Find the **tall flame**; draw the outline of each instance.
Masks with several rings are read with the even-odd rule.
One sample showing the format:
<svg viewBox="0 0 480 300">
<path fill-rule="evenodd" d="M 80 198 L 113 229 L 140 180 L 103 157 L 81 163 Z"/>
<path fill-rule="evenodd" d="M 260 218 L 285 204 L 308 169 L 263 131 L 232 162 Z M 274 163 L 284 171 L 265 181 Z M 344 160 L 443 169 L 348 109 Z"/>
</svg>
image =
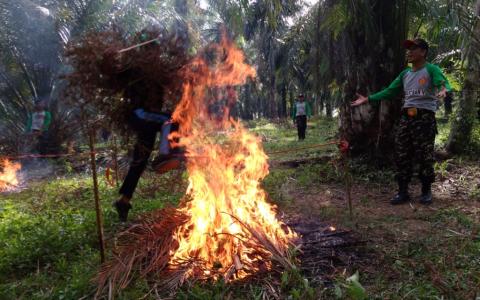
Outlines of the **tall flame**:
<svg viewBox="0 0 480 300">
<path fill-rule="evenodd" d="M 270 262 L 263 262 L 258 248 L 251 242 L 254 237 L 252 232 L 262 232 L 272 243 L 276 250 L 285 251 L 292 240 L 296 238 L 296 234 L 276 218 L 275 206 L 266 202 L 266 195 L 259 183 L 268 173 L 268 158 L 263 149 L 259 138 L 250 133 L 238 122 L 229 117 L 229 107 L 237 99 L 233 86 L 245 84 L 248 77 L 253 78 L 256 74 L 255 69 L 245 63 L 244 54 L 229 41 L 223 39 L 221 43 L 212 45 L 185 68 L 185 78 L 182 98 L 172 117 L 181 124 L 179 134 L 175 137 L 180 137 L 179 145 L 186 148 L 188 160 L 189 185 L 186 198 L 179 210 L 189 216 L 189 221 L 177 230 L 174 237 L 178 244 L 178 249 L 172 249 L 170 263 L 175 264 L 193 257 L 201 260 L 207 270 L 218 269 L 225 271 L 234 266 L 239 279 L 257 270 L 262 264 L 268 268 Z M 207 61 L 204 57 L 213 58 Z"/>
<path fill-rule="evenodd" d="M 10 190 L 18 185 L 17 171 L 21 170 L 21 165 L 18 163 L 13 163 L 7 159 L 4 159 L 2 163 L 2 171 L 0 171 L 0 192 L 4 192 Z"/>
</svg>

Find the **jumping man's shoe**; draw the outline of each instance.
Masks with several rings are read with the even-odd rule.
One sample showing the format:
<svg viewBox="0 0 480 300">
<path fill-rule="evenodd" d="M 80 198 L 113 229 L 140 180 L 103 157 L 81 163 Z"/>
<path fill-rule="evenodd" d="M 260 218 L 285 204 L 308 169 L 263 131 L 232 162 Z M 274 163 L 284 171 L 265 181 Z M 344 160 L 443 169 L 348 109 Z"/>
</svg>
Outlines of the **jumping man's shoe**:
<svg viewBox="0 0 480 300">
<path fill-rule="evenodd" d="M 129 210 L 133 207 L 132 206 L 130 203 L 118 200 L 119 201 L 114 202 L 113 205 L 117 212 L 119 217 L 119 220 L 122 222 L 126 222 L 127 220 Z"/>
<path fill-rule="evenodd" d="M 155 172 L 159 174 L 161 174 L 169 172 L 170 170 L 179 169 L 182 161 L 178 158 L 170 158 L 170 159 L 163 161 L 152 166 Z"/>
<path fill-rule="evenodd" d="M 180 168 L 182 163 L 185 159 L 185 156 L 183 152 L 174 152 L 170 154 L 161 154 L 156 157 L 152 162 L 152 168 L 156 173 L 161 174 L 165 173 L 171 170 Z"/>
</svg>

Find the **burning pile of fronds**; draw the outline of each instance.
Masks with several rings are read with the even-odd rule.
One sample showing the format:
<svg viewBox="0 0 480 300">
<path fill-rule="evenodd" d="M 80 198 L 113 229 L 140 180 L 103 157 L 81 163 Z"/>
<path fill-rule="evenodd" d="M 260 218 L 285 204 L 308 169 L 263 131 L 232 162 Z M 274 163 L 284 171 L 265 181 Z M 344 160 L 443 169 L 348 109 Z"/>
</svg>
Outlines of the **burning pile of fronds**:
<svg viewBox="0 0 480 300">
<path fill-rule="evenodd" d="M 0 168 L 0 192 L 3 192 L 8 191 L 14 188 L 19 184 L 17 176 L 17 172 L 21 169 L 21 165 L 18 163 L 14 163 L 7 159 L 4 159 Z"/>
<path fill-rule="evenodd" d="M 268 173 L 267 157 L 262 148 L 260 139 L 249 132 L 239 123 L 228 116 L 228 104 L 236 97 L 233 86 L 244 84 L 248 77 L 255 77 L 255 70 L 244 62 L 243 53 L 228 41 L 224 39 L 221 44 L 210 45 L 205 51 L 191 61 L 182 71 L 182 98 L 173 115 L 174 121 L 180 122 L 179 144 L 187 149 L 187 167 L 189 175 L 189 185 L 186 195 L 177 209 L 167 209 L 149 215 L 141 222 L 120 235 L 113 259 L 105 265 L 99 276 L 99 294 L 107 287 L 112 290 L 126 287 L 135 274 L 147 277 L 165 291 L 172 291 L 188 280 L 217 280 L 221 278 L 227 281 L 240 279 L 274 269 L 292 267 L 288 249 L 297 238 L 297 234 L 276 218 L 275 207 L 266 202 L 266 195 L 259 183 Z M 223 109 L 218 103 L 227 104 Z"/>
<path fill-rule="evenodd" d="M 185 47 L 186 41 L 174 33 L 169 32 L 155 28 L 149 28 L 141 31 L 129 38 L 125 38 L 123 33 L 116 29 L 103 32 L 92 32 L 81 39 L 70 44 L 66 52 L 66 56 L 74 71 L 64 77 L 69 81 L 65 96 L 72 102 L 80 106 L 88 104 L 97 112 L 105 116 L 113 125 L 123 129 L 134 108 L 145 105 L 144 101 L 150 101 L 149 106 L 160 111 L 173 111 L 180 98 L 179 91 L 180 76 L 179 71 L 188 61 L 187 51 Z"/>
</svg>

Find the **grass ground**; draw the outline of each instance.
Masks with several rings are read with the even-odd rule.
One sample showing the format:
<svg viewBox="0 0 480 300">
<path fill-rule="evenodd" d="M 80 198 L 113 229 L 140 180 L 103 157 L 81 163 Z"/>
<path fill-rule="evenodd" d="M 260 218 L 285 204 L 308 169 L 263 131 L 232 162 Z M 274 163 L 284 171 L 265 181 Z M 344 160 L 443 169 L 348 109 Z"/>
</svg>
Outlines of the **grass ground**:
<svg viewBox="0 0 480 300">
<path fill-rule="evenodd" d="M 361 250 L 368 253 L 369 260 L 353 261 L 348 269 L 338 269 L 328 275 L 329 286 L 311 286 L 302 279 L 302 274 L 285 274 L 281 277 L 283 298 L 296 299 L 320 299 L 347 298 L 359 299 L 366 295 L 371 299 L 475 299 L 480 296 L 480 168 L 477 159 L 457 158 L 436 164 L 439 179 L 434 186 L 435 203 L 428 208 L 415 203 L 392 207 L 387 202 L 395 189 L 392 170 L 377 170 L 355 162 L 351 166 L 354 179 L 352 193 L 354 216 L 350 218 L 346 206 L 342 173 L 331 160 L 314 160 L 319 157 L 336 155 L 335 147 L 311 148 L 295 152 L 295 148 L 305 148 L 334 139 L 336 130 L 334 120 L 316 119 L 309 123 L 307 139 L 300 143 L 296 141 L 296 133 L 292 124 L 261 121 L 249 124 L 250 129 L 262 137 L 267 153 L 289 150 L 293 152 L 270 154 L 272 165 L 270 174 L 262 183 L 279 209 L 286 214 L 320 219 L 337 227 L 357 232 L 366 243 Z M 0 194 L 0 299 L 92 299 L 95 288 L 91 280 L 96 274 L 99 262 L 91 179 L 88 174 L 68 173 L 56 178 L 32 182 L 18 193 Z M 178 203 L 185 190 L 185 174 L 175 173 L 158 177 L 146 174 L 142 180 L 134 204 L 133 217 L 142 213 Z M 221 283 L 197 285 L 182 289 L 176 297 L 180 299 L 262 299 L 262 285 L 227 285 Z M 100 177 L 100 191 L 108 249 L 113 244 L 115 233 L 122 229 L 111 206 L 111 202 L 117 197 L 116 187 L 110 186 Z M 139 299 L 148 292 L 148 285 L 139 279 L 121 294 L 119 299 Z M 440 123 L 437 146 L 444 144 L 449 123 Z M 359 284 L 366 292 L 353 293 L 355 285 L 347 279 L 357 271 L 359 275 Z M 312 159 L 315 163 L 292 167 L 281 162 L 300 159 Z M 411 191 L 417 194 L 420 187 L 416 183 Z M 478 128 L 475 134 L 480 137 Z"/>
</svg>

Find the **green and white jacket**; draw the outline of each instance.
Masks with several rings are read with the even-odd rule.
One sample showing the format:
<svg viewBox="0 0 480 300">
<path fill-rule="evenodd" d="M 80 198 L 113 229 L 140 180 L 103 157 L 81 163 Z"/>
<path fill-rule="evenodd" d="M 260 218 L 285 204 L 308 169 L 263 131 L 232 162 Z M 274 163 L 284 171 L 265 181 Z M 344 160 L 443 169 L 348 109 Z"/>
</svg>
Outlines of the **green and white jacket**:
<svg viewBox="0 0 480 300">
<path fill-rule="evenodd" d="M 51 122 L 51 113 L 45 110 L 38 112 L 34 112 L 30 114 L 29 115 L 27 121 L 26 132 L 30 132 L 34 130 L 44 132 L 48 130 Z"/>
<path fill-rule="evenodd" d="M 291 116 L 293 120 L 294 119 L 298 116 L 304 115 L 311 118 L 312 112 L 309 102 L 305 101 L 301 102 L 298 101 L 294 103 Z"/>
<path fill-rule="evenodd" d="M 430 110 L 436 112 L 438 105 L 438 100 L 435 94 L 444 86 L 448 91 L 452 91 L 450 85 L 447 79 L 438 66 L 428 63 L 424 67 L 418 70 L 414 71 L 409 67 L 402 71 L 388 87 L 383 90 L 368 97 L 369 102 L 378 102 L 382 100 L 386 100 L 391 99 L 399 95 L 403 91 L 405 95 L 405 102 L 403 106 L 405 108 L 413 107 Z"/>
</svg>

